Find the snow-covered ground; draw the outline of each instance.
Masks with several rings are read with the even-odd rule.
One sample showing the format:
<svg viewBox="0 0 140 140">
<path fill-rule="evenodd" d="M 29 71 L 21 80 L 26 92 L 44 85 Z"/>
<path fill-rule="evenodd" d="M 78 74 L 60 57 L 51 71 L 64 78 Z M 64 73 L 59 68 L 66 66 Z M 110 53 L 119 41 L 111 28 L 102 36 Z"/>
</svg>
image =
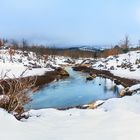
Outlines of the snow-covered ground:
<svg viewBox="0 0 140 140">
<path fill-rule="evenodd" d="M 91 109 L 84 110 L 80 109 L 72 109 L 65 111 L 61 111 L 53 109 L 49 109 L 33 110 L 29 111 L 30 117 L 26 120 L 19 121 L 12 115 L 1 109 L 0 110 L 0 139 L 3 140 L 67 140 L 83 140 L 87 139 L 102 140 L 139 140 L 140 138 L 139 133 L 140 135 L 140 93 L 138 92 L 132 96 L 126 96 L 122 98 L 115 98 L 107 100 L 104 104 L 93 110 Z M 39 75 L 49 70 L 53 70 L 53 67 L 56 67 L 62 64 L 66 64 L 66 58 L 62 57 L 58 57 L 54 58 L 49 57 L 46 62 L 43 58 L 38 57 L 31 52 L 28 55 L 18 51 L 13 57 L 13 62 L 10 61 L 9 53 L 4 50 L 0 50 L 0 72 L 2 77 L 7 70 L 9 78 L 14 74 L 17 78 L 25 69 L 29 68 L 29 70 L 25 72 L 25 76 L 34 75 Z M 135 51 L 126 54 L 122 54 L 115 57 L 111 56 L 107 58 L 102 58 L 96 61 L 96 63 L 94 59 L 86 60 L 93 63 L 91 67 L 98 69 L 103 69 L 110 70 L 113 74 L 118 75 L 123 77 L 140 79 L 140 67 L 139 69 L 140 61 L 140 51 Z M 140 88 L 140 84 L 128 88 L 131 90 L 135 90 Z M 82 63 L 83 59 L 79 59 L 76 63 Z M 32 68 L 35 66 L 40 68 Z"/>
<path fill-rule="evenodd" d="M 26 140 L 24 139 L 31 140 L 47 140 L 45 139 L 52 140 L 86 140 L 84 139 L 105 140 L 139 140 L 140 128 L 140 110 L 139 106 L 140 102 L 140 94 L 136 94 L 132 96 L 126 96 L 122 98 L 116 99 L 110 99 L 103 104 L 103 105 L 96 109 L 92 110 L 87 110 L 73 109 L 65 111 L 60 111 L 52 109 L 32 110 L 28 113 L 32 116 L 27 120 L 23 120 L 22 122 L 18 121 L 11 115 L 1 109 L 0 112 L 0 139 L 5 140 Z"/>
<path fill-rule="evenodd" d="M 96 63 L 94 63 L 92 67 L 96 69 L 100 69 L 112 71 L 110 72 L 117 76 L 123 77 L 131 79 L 136 79 L 140 80 L 140 51 L 132 51 L 130 52 L 129 52 L 125 54 L 121 54 L 117 56 L 110 56 L 106 58 L 104 58 L 98 59 Z"/>
<path fill-rule="evenodd" d="M 53 70 L 54 67 L 57 67 L 63 65 L 67 65 L 69 61 L 70 62 L 76 62 L 76 64 L 82 64 L 80 63 L 86 64 L 90 63 L 94 69 L 102 69 L 112 71 L 110 72 L 117 76 L 124 77 L 132 79 L 136 79 L 140 80 L 140 51 L 132 51 L 125 54 L 121 54 L 116 56 L 110 56 L 106 58 L 102 58 L 95 60 L 92 58 L 89 59 L 85 58 L 80 58 L 76 60 L 73 60 L 73 59 L 60 56 L 55 57 L 49 56 L 48 56 L 46 60 L 45 56 L 39 56 L 32 52 L 28 52 L 16 51 L 14 55 L 12 57 L 13 62 L 12 63 L 10 59 L 9 50 L 8 49 L 4 50 L 0 50 L 0 77 L 2 78 L 5 74 L 7 71 L 7 76 L 11 78 L 11 77 L 14 78 L 14 76 L 19 77 L 22 73 L 22 72 L 26 70 L 26 71 L 23 76 L 40 75 L 42 75 L 47 71 Z"/>
<path fill-rule="evenodd" d="M 24 52 L 16 50 L 15 54 L 12 57 L 12 62 L 11 60 L 8 49 L 4 50 L 0 50 L 0 78 L 3 78 L 6 72 L 7 77 L 13 78 L 18 77 L 25 71 L 24 75 L 23 75 L 24 77 L 36 75 L 42 75 L 46 72 L 48 71 L 55 70 L 52 68 L 60 66 L 62 64 L 68 64 L 64 61 L 68 59 L 67 58 L 61 57 L 55 57 L 55 58 L 50 56 L 49 55 L 47 59 L 45 59 L 45 56 L 39 56 L 32 52 Z"/>
</svg>

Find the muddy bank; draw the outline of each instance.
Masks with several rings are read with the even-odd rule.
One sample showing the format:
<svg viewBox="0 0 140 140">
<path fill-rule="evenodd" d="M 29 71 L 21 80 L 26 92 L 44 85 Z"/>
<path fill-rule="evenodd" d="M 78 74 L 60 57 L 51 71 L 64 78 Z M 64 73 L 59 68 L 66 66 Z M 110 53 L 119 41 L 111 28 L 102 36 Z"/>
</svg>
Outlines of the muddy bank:
<svg viewBox="0 0 140 140">
<path fill-rule="evenodd" d="M 74 69 L 72 70 L 84 72 L 91 74 L 96 74 L 97 76 L 107 78 L 114 81 L 118 86 L 119 84 L 124 86 L 125 87 L 129 87 L 136 84 L 140 83 L 140 81 L 139 80 L 131 79 L 124 78 L 117 76 L 116 76 L 111 73 L 109 72 L 111 71 L 103 70 L 99 70 L 84 66 L 76 66 L 72 68 Z"/>
<path fill-rule="evenodd" d="M 46 84 L 53 82 L 55 80 L 63 79 L 69 77 L 69 73 L 65 70 L 61 68 L 59 68 L 54 71 L 50 71 L 45 73 L 45 75 L 41 76 L 37 76 L 37 81 L 36 79 L 35 87 L 39 87 L 40 88 Z"/>
<path fill-rule="evenodd" d="M 56 70 L 47 72 L 43 75 L 39 76 L 32 76 L 20 78 L 12 79 L 0 80 L 0 94 L 6 94 L 8 93 L 10 88 L 12 87 L 13 91 L 15 89 L 21 89 L 21 87 L 26 89 L 28 87 L 23 87 L 26 85 L 33 83 L 32 90 L 35 91 L 43 87 L 43 86 L 52 82 L 55 80 L 57 80 L 69 77 L 69 73 L 65 70 L 61 68 L 57 68 Z"/>
</svg>

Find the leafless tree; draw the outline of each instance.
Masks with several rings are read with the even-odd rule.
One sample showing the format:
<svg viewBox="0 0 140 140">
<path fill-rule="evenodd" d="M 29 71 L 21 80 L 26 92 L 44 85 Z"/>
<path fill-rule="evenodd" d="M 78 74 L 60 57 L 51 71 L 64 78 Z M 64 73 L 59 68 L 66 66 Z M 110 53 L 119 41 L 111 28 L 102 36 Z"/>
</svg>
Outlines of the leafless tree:
<svg viewBox="0 0 140 140">
<path fill-rule="evenodd" d="M 130 45 L 130 43 L 129 36 L 127 34 L 124 39 L 121 43 L 121 47 L 125 49 L 129 49 Z"/>
<path fill-rule="evenodd" d="M 22 48 L 24 52 L 28 46 L 29 48 L 28 41 L 24 39 L 23 39 L 22 40 Z"/>
</svg>

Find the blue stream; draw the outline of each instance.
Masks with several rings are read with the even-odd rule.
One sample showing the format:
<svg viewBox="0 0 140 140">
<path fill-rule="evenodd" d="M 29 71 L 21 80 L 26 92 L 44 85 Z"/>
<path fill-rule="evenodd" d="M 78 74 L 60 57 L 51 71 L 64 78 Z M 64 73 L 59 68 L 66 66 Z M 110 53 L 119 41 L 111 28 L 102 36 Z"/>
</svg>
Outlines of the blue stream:
<svg viewBox="0 0 140 140">
<path fill-rule="evenodd" d="M 27 108 L 33 109 L 50 108 L 64 108 L 77 106 L 87 104 L 93 102 L 97 100 L 105 100 L 110 98 L 119 97 L 119 88 L 113 83 L 114 82 L 107 79 L 98 77 L 91 81 L 86 81 L 86 77 L 89 75 L 84 73 L 74 71 L 69 67 L 65 69 L 69 72 L 70 76 L 69 78 L 55 82 L 51 83 L 41 90 L 31 96 L 32 100 L 27 106 Z"/>
</svg>

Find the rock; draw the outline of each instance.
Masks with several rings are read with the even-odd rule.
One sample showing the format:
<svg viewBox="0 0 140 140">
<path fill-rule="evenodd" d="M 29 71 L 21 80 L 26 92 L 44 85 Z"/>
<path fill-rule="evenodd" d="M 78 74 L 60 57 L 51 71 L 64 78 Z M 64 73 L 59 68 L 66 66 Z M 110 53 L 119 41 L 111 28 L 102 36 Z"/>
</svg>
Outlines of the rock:
<svg viewBox="0 0 140 140">
<path fill-rule="evenodd" d="M 92 67 L 82 66 L 84 65 L 80 66 L 82 65 L 77 65 L 71 68 L 75 71 L 79 71 L 87 73 L 90 73 L 92 71 Z"/>
<path fill-rule="evenodd" d="M 116 79 L 115 78 L 114 82 L 116 85 L 120 85 L 121 83 L 121 81 Z"/>
<path fill-rule="evenodd" d="M 122 97 L 125 96 L 126 92 L 127 91 L 123 90 L 120 92 L 120 96 Z"/>
<path fill-rule="evenodd" d="M 69 75 L 69 73 L 65 70 L 64 69 L 59 67 L 59 68 L 56 69 L 56 70 L 60 76 L 64 77 L 68 77 Z"/>
<path fill-rule="evenodd" d="M 121 98 L 122 97 L 126 95 L 128 95 L 129 91 L 129 87 L 126 87 L 128 88 L 124 88 L 120 93 Z"/>
<path fill-rule="evenodd" d="M 64 61 L 65 63 L 74 64 L 75 64 L 75 61 L 70 59 L 68 59 Z"/>
<path fill-rule="evenodd" d="M 121 68 L 127 69 L 128 67 L 129 69 L 133 66 L 130 62 L 126 62 L 121 64 Z"/>
<path fill-rule="evenodd" d="M 90 73 L 88 77 L 87 76 L 86 80 L 94 80 L 92 79 L 96 78 L 97 75 L 92 73 Z"/>
<path fill-rule="evenodd" d="M 140 64 L 140 59 L 137 59 L 135 63 L 136 64 Z"/>
<path fill-rule="evenodd" d="M 90 80 L 88 81 L 95 79 L 91 76 L 90 76 L 86 78 L 86 80 Z"/>
<path fill-rule="evenodd" d="M 105 66 L 101 64 L 97 66 L 100 67 L 100 68 Z"/>
<path fill-rule="evenodd" d="M 137 71 L 133 68 L 130 68 L 131 73 L 133 71 Z"/>
<path fill-rule="evenodd" d="M 121 66 L 122 65 L 117 65 L 117 68 L 120 68 Z"/>
<path fill-rule="evenodd" d="M 138 65 L 137 68 L 140 68 L 140 65 Z"/>
<path fill-rule="evenodd" d="M 39 65 L 36 65 L 32 66 L 32 68 L 41 68 L 41 66 Z"/>
<path fill-rule="evenodd" d="M 115 69 L 113 65 L 112 67 L 111 65 L 110 70 L 114 70 Z"/>
<path fill-rule="evenodd" d="M 28 56 L 30 55 L 26 52 L 24 52 L 23 54 L 24 56 Z"/>
<path fill-rule="evenodd" d="M 93 103 L 89 104 L 87 109 L 94 109 L 98 107 L 104 103 L 106 101 L 100 100 L 97 101 Z"/>
<path fill-rule="evenodd" d="M 90 75 L 92 78 L 96 78 L 98 76 L 96 74 L 90 73 Z"/>
</svg>

